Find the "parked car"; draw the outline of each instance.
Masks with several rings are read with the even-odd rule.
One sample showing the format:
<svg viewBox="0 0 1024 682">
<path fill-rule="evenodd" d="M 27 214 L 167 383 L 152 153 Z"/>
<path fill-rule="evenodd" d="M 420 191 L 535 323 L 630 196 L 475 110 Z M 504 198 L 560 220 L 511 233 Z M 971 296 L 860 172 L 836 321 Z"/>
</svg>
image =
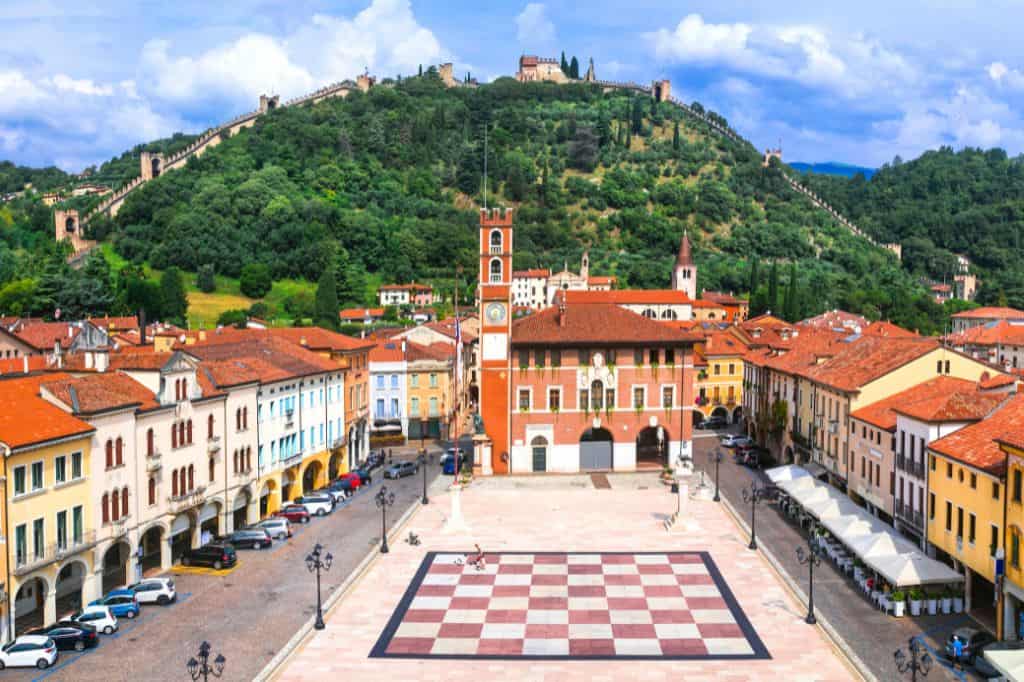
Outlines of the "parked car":
<svg viewBox="0 0 1024 682">
<path fill-rule="evenodd" d="M 139 614 L 140 610 L 139 603 L 134 593 L 131 589 L 123 588 L 113 590 L 103 597 L 99 599 L 91 601 L 89 606 L 108 606 L 115 617 L 133 619 Z"/>
<path fill-rule="evenodd" d="M 351 481 L 347 479 L 340 479 L 331 483 L 331 484 L 324 490 L 335 498 L 336 502 L 340 502 L 352 495 L 354 491 Z"/>
<path fill-rule="evenodd" d="M 454 475 L 456 472 L 455 464 L 456 448 L 449 448 L 441 457 L 439 462 L 442 468 L 442 473 L 448 475 Z M 463 452 L 459 452 L 459 469 L 461 469 L 467 460 L 467 455 Z"/>
<path fill-rule="evenodd" d="M 717 429 L 724 428 L 728 425 L 726 421 L 723 417 L 717 416 L 711 416 L 700 423 L 700 428 L 705 429 Z"/>
<path fill-rule="evenodd" d="M 997 651 L 1018 651 L 1024 649 L 1024 641 L 1015 640 L 1013 641 L 1006 641 L 994 642 L 984 646 L 975 657 L 973 664 L 974 671 L 983 679 L 988 680 L 1000 680 L 1005 679 L 1000 671 L 995 668 L 984 656 L 984 652 Z"/>
<path fill-rule="evenodd" d="M 273 543 L 272 537 L 266 529 L 260 528 L 247 528 L 234 531 L 225 540 L 238 548 L 243 548 L 248 547 L 254 549 L 259 549 L 271 547 Z"/>
<path fill-rule="evenodd" d="M 35 635 L 51 638 L 55 643 L 58 650 L 70 650 L 79 651 L 97 646 L 99 642 L 99 637 L 95 628 L 89 625 L 73 622 L 61 622 L 53 625 L 31 629 L 24 634 Z"/>
<path fill-rule="evenodd" d="M 185 566 L 190 566 L 194 565 L 211 567 L 217 570 L 234 566 L 237 562 L 237 555 L 235 549 L 232 545 L 222 542 L 213 542 L 198 548 L 191 548 L 185 551 L 180 562 Z"/>
<path fill-rule="evenodd" d="M 279 517 L 282 517 L 293 523 L 309 523 L 311 517 L 309 512 L 305 506 L 294 504 L 289 504 L 275 514 Z"/>
<path fill-rule="evenodd" d="M 770 454 L 766 449 L 754 446 L 741 450 L 737 449 L 738 462 L 743 465 L 754 468 L 760 468 L 770 462 L 771 458 Z"/>
<path fill-rule="evenodd" d="M 949 637 L 945 645 L 945 654 L 950 661 L 954 660 L 954 640 L 959 639 L 964 648 L 958 662 L 972 664 L 984 647 L 994 642 L 995 638 L 989 632 L 969 627 L 963 627 L 955 630 Z"/>
<path fill-rule="evenodd" d="M 311 515 L 322 517 L 332 512 L 335 503 L 332 497 L 328 495 L 311 495 L 296 497 L 292 502 L 293 505 L 303 505 Z"/>
<path fill-rule="evenodd" d="M 22 635 L 0 649 L 0 669 L 11 667 L 35 667 L 41 669 L 45 669 L 54 664 L 59 656 L 55 641 L 51 638 L 39 635 Z"/>
<path fill-rule="evenodd" d="M 418 471 L 418 465 L 412 461 L 404 461 L 392 465 L 384 471 L 384 479 L 395 479 L 416 474 Z"/>
<path fill-rule="evenodd" d="M 273 539 L 283 540 L 292 537 L 292 531 L 290 521 L 286 518 L 276 517 L 263 520 L 249 528 L 262 528 L 266 530 Z"/>
<path fill-rule="evenodd" d="M 109 607 L 105 606 L 98 606 L 90 605 L 72 615 L 70 620 L 74 622 L 93 626 L 98 631 L 109 636 L 119 629 L 118 620 Z"/>
<path fill-rule="evenodd" d="M 369 468 L 361 467 L 356 469 L 352 472 L 358 475 L 361 481 L 361 485 L 367 485 L 372 483 L 372 478 Z"/>
<path fill-rule="evenodd" d="M 367 458 L 364 465 L 367 471 L 372 471 L 384 464 L 385 455 L 383 450 L 371 453 Z"/>
<path fill-rule="evenodd" d="M 746 436 L 734 434 L 728 434 L 722 436 L 721 443 L 722 446 L 728 448 L 733 448 L 745 445 L 753 445 L 754 441 Z"/>
<path fill-rule="evenodd" d="M 173 579 L 167 578 L 147 578 L 133 584 L 128 587 L 134 594 L 139 604 L 148 604 L 152 603 L 164 606 L 176 601 L 176 591 Z"/>
<path fill-rule="evenodd" d="M 357 472 L 350 472 L 340 477 L 336 482 L 343 485 L 348 486 L 349 490 L 354 493 L 357 489 L 363 485 L 362 477 Z"/>
</svg>

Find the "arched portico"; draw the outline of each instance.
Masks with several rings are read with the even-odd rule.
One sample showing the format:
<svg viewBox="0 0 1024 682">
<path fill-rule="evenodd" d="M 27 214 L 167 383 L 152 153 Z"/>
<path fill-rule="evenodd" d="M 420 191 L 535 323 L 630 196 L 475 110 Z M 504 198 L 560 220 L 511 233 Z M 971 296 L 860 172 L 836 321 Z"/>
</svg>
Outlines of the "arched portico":
<svg viewBox="0 0 1024 682">
<path fill-rule="evenodd" d="M 60 568 L 56 581 L 56 615 L 57 619 L 72 614 L 84 606 L 83 592 L 88 571 L 88 566 L 82 560 L 72 560 Z"/>
<path fill-rule="evenodd" d="M 664 426 L 648 426 L 640 431 L 636 439 L 636 455 L 637 467 L 660 468 L 668 465 L 668 456 L 670 436 Z"/>
<path fill-rule="evenodd" d="M 295 476 L 292 469 L 289 469 L 282 472 L 281 477 L 281 503 L 282 505 L 286 504 L 296 497 L 295 482 Z"/>
<path fill-rule="evenodd" d="M 599 426 L 586 429 L 581 435 L 579 443 L 580 471 L 609 470 L 613 469 L 613 452 L 614 444 L 611 432 L 604 428 Z"/>
<path fill-rule="evenodd" d="M 712 412 L 711 417 L 720 417 L 727 423 L 729 422 L 730 416 L 728 408 L 721 406 L 717 406 Z"/>
<path fill-rule="evenodd" d="M 171 551 L 171 560 L 173 564 L 180 561 L 182 556 L 186 550 L 194 546 L 194 537 L 198 531 L 198 523 L 193 512 L 185 511 L 174 517 L 170 527 L 169 536 Z"/>
<path fill-rule="evenodd" d="M 732 419 L 732 424 L 741 424 L 743 419 L 743 406 L 738 406 L 733 410 Z"/>
<path fill-rule="evenodd" d="M 278 494 L 278 485 L 276 480 L 272 478 L 268 478 L 263 484 L 260 491 L 259 502 L 259 514 L 260 518 L 265 518 L 274 514 L 280 509 L 280 498 Z"/>
<path fill-rule="evenodd" d="M 223 503 L 218 499 L 208 501 L 199 509 L 198 517 L 201 536 L 215 538 L 222 534 L 222 527 L 221 529 Z M 201 539 L 200 544 L 204 544 Z"/>
<path fill-rule="evenodd" d="M 52 622 L 56 617 L 55 605 L 49 599 L 49 585 L 46 579 L 39 576 L 33 576 L 21 582 L 15 595 L 14 603 L 15 619 L 15 635 L 29 629 L 42 626 L 47 622 Z"/>
<path fill-rule="evenodd" d="M 247 486 L 238 491 L 234 499 L 232 506 L 232 529 L 235 530 L 243 528 L 248 525 L 249 520 L 249 508 L 251 500 L 251 494 Z"/>
<path fill-rule="evenodd" d="M 309 493 L 319 487 L 322 475 L 323 466 L 318 460 L 311 460 L 304 468 L 302 476 L 302 488 L 303 494 Z"/>
<path fill-rule="evenodd" d="M 143 575 L 163 569 L 169 568 L 172 562 L 170 549 L 165 541 L 166 531 L 162 525 L 155 524 L 143 532 L 140 536 L 140 545 L 141 549 L 140 564 Z"/>
<path fill-rule="evenodd" d="M 129 542 L 125 539 L 118 539 L 104 552 L 101 566 L 102 576 L 101 585 L 102 595 L 116 588 L 128 584 L 129 568 L 131 557 L 131 548 Z"/>
</svg>

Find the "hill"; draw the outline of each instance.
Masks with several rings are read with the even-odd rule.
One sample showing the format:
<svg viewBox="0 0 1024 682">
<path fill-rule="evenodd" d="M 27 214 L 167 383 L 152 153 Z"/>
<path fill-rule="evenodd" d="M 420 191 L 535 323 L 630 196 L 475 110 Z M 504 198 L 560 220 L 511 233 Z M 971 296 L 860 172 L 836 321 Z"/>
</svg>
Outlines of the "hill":
<svg viewBox="0 0 1024 682">
<path fill-rule="evenodd" d="M 761 157 L 751 144 L 715 133 L 708 124 L 667 102 L 584 84 L 518 83 L 506 78 L 478 88 L 445 88 L 438 78 L 429 75 L 315 104 L 276 109 L 179 170 L 169 172 L 131 192 L 116 218 L 91 221 L 89 236 L 108 241 L 123 259 L 159 270 L 213 268 L 218 275 L 236 278 L 249 263 L 266 263 L 275 279 L 294 278 L 315 281 L 328 266 L 337 274 L 338 297 L 346 304 L 367 304 L 367 279 L 431 281 L 445 294 L 452 289 L 454 265 L 475 273 L 477 240 L 475 207 L 482 204 L 483 130 L 488 130 L 489 203 L 518 206 L 516 268 L 559 267 L 590 249 L 592 272 L 617 276 L 622 287 L 666 287 L 680 235 L 687 229 L 694 244 L 702 288 L 748 293 L 754 273 L 753 306 L 800 317 L 837 306 L 925 330 L 941 328 L 944 313 L 892 256 L 857 237 L 788 186 L 776 167 L 763 168 Z M 779 266 L 755 268 L 755 261 L 778 260 Z"/>
<path fill-rule="evenodd" d="M 792 162 L 787 165 L 801 173 L 806 173 L 810 172 L 827 175 L 833 175 L 851 178 L 858 174 L 862 174 L 866 179 L 870 179 L 876 171 L 876 169 L 835 162 L 804 163 L 802 162 Z"/>
</svg>

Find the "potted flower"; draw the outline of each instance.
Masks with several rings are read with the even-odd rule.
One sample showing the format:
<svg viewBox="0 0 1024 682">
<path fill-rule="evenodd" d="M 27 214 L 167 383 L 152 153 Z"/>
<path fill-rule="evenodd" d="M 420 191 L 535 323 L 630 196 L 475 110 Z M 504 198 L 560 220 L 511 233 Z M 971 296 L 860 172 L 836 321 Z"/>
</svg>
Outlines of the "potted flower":
<svg viewBox="0 0 1024 682">
<path fill-rule="evenodd" d="M 927 593 L 926 596 L 927 610 L 929 615 L 937 615 L 938 611 L 938 595 L 934 590 Z"/>
<path fill-rule="evenodd" d="M 661 480 L 665 483 L 670 483 L 674 481 L 673 469 L 669 466 L 665 466 L 660 476 Z"/>
<path fill-rule="evenodd" d="M 913 616 L 917 616 L 921 615 L 921 608 L 924 595 L 923 591 L 919 588 L 915 587 L 909 591 L 910 613 Z"/>
<path fill-rule="evenodd" d="M 944 588 L 941 599 L 941 608 L 943 614 L 950 614 L 952 610 L 952 591 L 948 586 Z"/>
<path fill-rule="evenodd" d="M 890 595 L 890 601 L 893 606 L 893 613 L 895 617 L 903 617 L 906 604 L 905 600 L 906 596 L 904 592 L 900 590 L 897 590 Z"/>
<path fill-rule="evenodd" d="M 964 608 L 964 602 L 962 588 L 958 587 L 953 589 L 953 613 L 959 614 L 963 612 Z"/>
</svg>

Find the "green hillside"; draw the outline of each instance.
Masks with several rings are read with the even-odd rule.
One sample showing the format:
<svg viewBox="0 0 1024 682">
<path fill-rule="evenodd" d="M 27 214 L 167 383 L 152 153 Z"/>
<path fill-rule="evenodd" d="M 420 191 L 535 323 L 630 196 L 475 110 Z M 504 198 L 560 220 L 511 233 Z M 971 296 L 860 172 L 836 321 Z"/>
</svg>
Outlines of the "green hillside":
<svg viewBox="0 0 1024 682">
<path fill-rule="evenodd" d="M 621 287 L 666 287 L 681 233 L 686 229 L 694 243 L 701 287 L 747 293 L 755 276 L 754 306 L 797 318 L 837 306 L 927 331 L 941 328 L 945 314 L 893 257 L 850 234 L 787 187 L 775 169 L 764 169 L 754 147 L 726 139 L 672 105 L 586 85 L 521 84 L 506 78 L 477 89 L 447 89 L 431 74 L 311 106 L 278 109 L 176 172 L 170 171 L 131 194 L 115 220 L 95 220 L 89 225 L 93 237 L 105 240 L 127 261 L 160 271 L 175 267 L 187 272 L 213 268 L 218 276 L 238 278 L 246 264 L 265 263 L 274 279 L 318 280 L 327 266 L 335 272 L 341 304 L 370 304 L 367 281 L 427 281 L 450 293 L 456 264 L 475 273 L 477 207 L 482 205 L 485 127 L 487 131 L 488 203 L 518 206 L 515 267 L 575 267 L 584 248 L 590 248 L 592 273 L 617 275 Z M 22 259 L 15 278 L 38 279 L 39 259 Z M 120 274 L 112 306 L 124 305 L 125 280 L 137 270 L 129 267 Z M 37 311 L 39 302 L 26 297 L 22 307 Z M 287 299 L 267 313 L 286 314 Z"/>
</svg>

